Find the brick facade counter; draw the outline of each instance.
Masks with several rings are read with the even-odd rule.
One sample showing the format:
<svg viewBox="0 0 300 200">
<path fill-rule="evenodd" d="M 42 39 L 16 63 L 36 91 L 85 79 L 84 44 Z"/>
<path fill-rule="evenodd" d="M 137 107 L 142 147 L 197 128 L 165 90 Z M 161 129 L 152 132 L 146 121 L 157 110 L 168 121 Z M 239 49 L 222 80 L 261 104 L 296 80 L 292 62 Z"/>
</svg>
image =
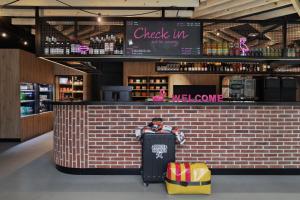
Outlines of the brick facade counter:
<svg viewBox="0 0 300 200">
<path fill-rule="evenodd" d="M 188 141 L 182 146 L 177 146 L 176 155 L 177 161 L 206 161 L 210 168 L 295 168 L 300 168 L 300 106 L 292 105 L 199 105 L 181 106 L 173 105 L 59 105 L 54 105 L 55 119 L 54 142 L 54 162 L 59 166 L 70 168 L 140 168 L 141 160 L 141 145 L 135 138 L 133 131 L 137 126 L 145 126 L 153 117 L 162 117 L 166 125 L 177 126 L 185 132 Z"/>
</svg>

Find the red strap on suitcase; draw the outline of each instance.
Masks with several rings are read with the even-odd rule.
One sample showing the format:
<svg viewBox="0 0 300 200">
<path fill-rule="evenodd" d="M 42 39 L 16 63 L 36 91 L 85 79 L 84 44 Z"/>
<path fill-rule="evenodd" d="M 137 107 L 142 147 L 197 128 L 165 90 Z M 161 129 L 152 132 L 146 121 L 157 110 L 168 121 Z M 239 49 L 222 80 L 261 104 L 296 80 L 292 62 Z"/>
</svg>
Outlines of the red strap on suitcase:
<svg viewBox="0 0 300 200">
<path fill-rule="evenodd" d="M 191 177 L 190 164 L 188 163 L 184 163 L 185 169 L 186 182 L 191 182 Z"/>
<path fill-rule="evenodd" d="M 167 170 L 167 178 L 170 179 L 171 179 L 171 163 L 168 163 Z"/>
<path fill-rule="evenodd" d="M 181 174 L 180 163 L 175 163 L 176 169 L 176 181 L 180 182 L 181 180 Z"/>
</svg>

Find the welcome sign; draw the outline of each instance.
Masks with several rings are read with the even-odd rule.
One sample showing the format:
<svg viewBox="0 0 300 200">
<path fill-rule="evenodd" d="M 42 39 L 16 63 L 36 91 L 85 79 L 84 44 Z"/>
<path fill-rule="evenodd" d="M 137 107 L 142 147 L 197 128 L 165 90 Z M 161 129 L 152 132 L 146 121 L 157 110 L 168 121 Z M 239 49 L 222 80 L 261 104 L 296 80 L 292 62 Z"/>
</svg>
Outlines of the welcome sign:
<svg viewBox="0 0 300 200">
<path fill-rule="evenodd" d="M 199 103 L 203 102 L 204 103 L 208 103 L 223 102 L 223 95 L 215 94 L 208 94 L 210 95 L 202 94 L 198 94 L 193 96 L 190 94 L 182 94 L 180 95 L 173 95 L 172 98 L 172 102 L 176 102 L 191 103 Z M 166 94 L 165 90 L 161 89 L 159 95 L 152 97 L 152 101 L 155 102 L 164 102 L 165 97 L 166 99 Z"/>
<path fill-rule="evenodd" d="M 187 56 L 200 55 L 200 27 L 201 29 L 200 22 L 194 21 L 144 21 L 126 21 L 126 40 L 125 49 L 126 55 L 145 56 Z"/>
</svg>

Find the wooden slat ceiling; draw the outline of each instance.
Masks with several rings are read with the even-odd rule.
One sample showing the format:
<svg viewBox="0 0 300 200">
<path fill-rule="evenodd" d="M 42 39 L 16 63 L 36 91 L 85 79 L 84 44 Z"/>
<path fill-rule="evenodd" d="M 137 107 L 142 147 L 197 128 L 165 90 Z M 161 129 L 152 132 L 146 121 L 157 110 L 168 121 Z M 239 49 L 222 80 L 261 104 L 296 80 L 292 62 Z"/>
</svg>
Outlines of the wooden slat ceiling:
<svg viewBox="0 0 300 200">
<path fill-rule="evenodd" d="M 300 14 L 300 5 L 299 0 L 199 0 L 119 0 L 75 0 L 62 0 L 63 3 L 69 4 L 76 8 L 81 7 L 85 7 L 89 11 L 102 14 L 107 16 L 124 15 L 143 13 L 145 8 L 152 8 L 152 12 L 155 9 L 166 8 L 166 17 L 189 17 L 205 19 L 255 19 L 264 20 L 296 13 Z M 35 13 L 33 8 L 38 7 L 45 8 L 39 13 L 43 16 L 92 16 L 92 15 L 69 7 L 55 0 L 20 0 L 4 8 L 0 9 L 0 16 L 29 17 L 34 17 Z M 157 12 L 145 15 L 145 17 L 160 17 L 162 12 Z M 114 10 L 113 7 L 132 7 L 136 8 L 135 10 L 131 9 L 127 10 Z M 11 0 L 0 0 L 0 6 L 13 1 Z M 195 8 L 194 12 L 190 10 L 184 10 L 181 8 L 191 8 Z M 108 7 L 113 9 L 108 10 L 102 9 L 97 10 L 99 7 L 103 8 Z M 173 8 L 180 8 L 179 12 Z M 17 8 L 24 8 L 22 9 L 15 9 Z M 143 8 L 140 10 L 137 8 Z"/>
<path fill-rule="evenodd" d="M 187 17 L 199 19 L 255 20 L 268 20 L 283 17 L 300 16 L 300 4 L 299 0 L 100 0 L 60 0 L 75 7 L 83 7 L 89 11 L 107 16 L 113 16 L 128 15 L 142 13 L 148 8 L 152 11 L 159 10 L 156 12 L 138 17 L 162 17 L 161 7 L 166 9 L 165 17 Z M 58 1 L 52 0 L 21 0 L 5 8 L 0 8 L 0 16 L 6 16 L 13 17 L 12 23 L 16 25 L 34 25 L 34 20 L 35 12 L 34 7 L 40 7 L 40 16 L 46 16 L 89 17 L 93 15 L 75 9 L 71 9 Z M 247 27 L 245 24 L 235 23 L 220 25 L 216 23 L 206 23 L 204 28 L 205 34 L 205 39 L 220 41 L 226 41 L 233 42 L 244 35 L 238 28 Z M 267 31 L 268 27 L 260 26 L 256 24 L 247 24 L 253 28 L 252 32 L 257 33 L 264 33 L 264 38 L 268 39 L 268 44 L 273 45 L 280 43 L 281 37 L 280 27 Z M 288 42 L 300 39 L 300 29 L 299 25 L 290 25 L 288 29 L 296 31 L 288 31 Z M 88 27 L 85 31 L 78 34 L 86 40 L 89 33 L 99 34 L 99 31 L 95 31 L 93 27 Z M 69 29 L 64 29 L 63 33 L 69 35 L 73 33 L 73 28 Z M 10 2 L 13 0 L 0 0 L 0 6 Z M 122 10 L 112 9 L 122 7 L 135 9 Z M 194 8 L 194 11 L 185 9 L 185 8 Z M 257 45 L 256 41 L 252 41 L 253 45 Z M 17 17 L 28 17 L 22 19 Z M 109 10 L 102 8 L 109 7 Z M 178 11 L 173 8 L 178 8 Z"/>
</svg>

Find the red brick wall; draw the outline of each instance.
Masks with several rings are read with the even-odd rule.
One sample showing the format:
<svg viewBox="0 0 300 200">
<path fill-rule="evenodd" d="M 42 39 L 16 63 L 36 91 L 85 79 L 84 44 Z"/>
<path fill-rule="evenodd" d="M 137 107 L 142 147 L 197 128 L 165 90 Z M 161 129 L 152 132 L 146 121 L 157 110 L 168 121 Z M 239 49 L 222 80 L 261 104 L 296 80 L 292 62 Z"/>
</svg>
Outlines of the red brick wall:
<svg viewBox="0 0 300 200">
<path fill-rule="evenodd" d="M 270 106 L 256 105 L 228 106 L 224 105 L 220 106 L 211 105 L 199 106 L 171 106 L 163 105 L 159 106 L 113 105 L 91 105 L 85 106 L 63 105 L 55 105 L 54 109 L 56 114 L 54 139 L 55 143 L 54 153 L 55 163 L 65 167 L 88 168 L 139 168 L 141 161 L 141 145 L 135 138 L 133 131 L 137 126 L 144 126 L 154 117 L 162 117 L 166 125 L 177 126 L 185 132 L 188 141 L 182 146 L 177 146 L 176 155 L 177 161 L 196 161 L 201 162 L 206 161 L 211 168 L 300 168 L 300 106 Z"/>
</svg>

